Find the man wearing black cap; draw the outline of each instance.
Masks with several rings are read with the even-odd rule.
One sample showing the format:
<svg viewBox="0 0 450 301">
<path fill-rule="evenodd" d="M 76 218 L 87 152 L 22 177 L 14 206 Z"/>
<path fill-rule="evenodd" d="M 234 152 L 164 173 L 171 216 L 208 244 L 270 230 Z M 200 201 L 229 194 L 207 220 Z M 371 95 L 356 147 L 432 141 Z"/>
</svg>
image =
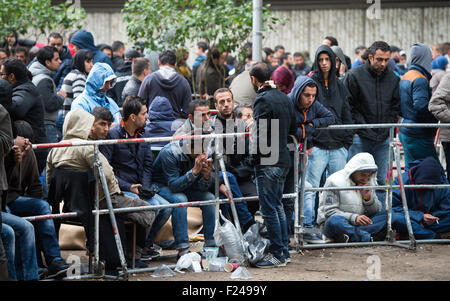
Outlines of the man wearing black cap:
<svg viewBox="0 0 450 301">
<path fill-rule="evenodd" d="M 405 189 L 405 193 L 408 206 L 412 229 L 415 239 L 422 239 L 448 238 L 450 233 L 450 189 Z M 405 171 L 402 175 L 403 185 L 426 185 L 449 184 L 439 162 L 432 156 L 412 162 L 405 167 Z M 408 234 L 407 227 L 402 203 L 401 192 L 399 189 L 393 191 L 392 200 L 393 211 L 392 226 L 395 230 L 401 234 Z M 393 184 L 398 186 L 398 179 L 396 179 Z"/>
<path fill-rule="evenodd" d="M 113 88 L 108 91 L 108 96 L 114 99 L 120 108 L 123 102 L 122 99 L 122 93 L 125 86 L 127 82 L 131 79 L 132 75 L 132 64 L 135 59 L 144 56 L 137 51 L 133 49 L 128 49 L 130 50 L 125 51 L 124 55 L 125 61 L 122 65 L 118 66 L 114 73 L 117 75 L 117 80 L 116 84 Z"/>
</svg>

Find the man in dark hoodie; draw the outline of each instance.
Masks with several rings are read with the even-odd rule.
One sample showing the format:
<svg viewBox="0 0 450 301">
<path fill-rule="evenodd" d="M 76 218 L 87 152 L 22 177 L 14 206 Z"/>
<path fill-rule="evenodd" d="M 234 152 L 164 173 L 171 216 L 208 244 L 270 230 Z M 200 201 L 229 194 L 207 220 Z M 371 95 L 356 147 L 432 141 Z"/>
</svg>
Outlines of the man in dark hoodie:
<svg viewBox="0 0 450 301">
<path fill-rule="evenodd" d="M 168 98 L 172 106 L 176 118 L 186 119 L 188 116 L 188 106 L 192 99 L 189 83 L 185 78 L 177 73 L 175 69 L 176 61 L 177 61 L 176 54 L 170 50 L 164 50 L 159 56 L 159 70 L 148 75 L 143 81 L 139 90 L 138 96 L 146 100 L 148 109 L 156 96 L 162 96 Z"/>
<path fill-rule="evenodd" d="M 55 47 L 49 46 L 45 46 L 38 51 L 37 56 L 37 60 L 30 66 L 29 70 L 33 76 L 32 82 L 37 88 L 44 102 L 45 112 L 44 119 L 48 141 L 54 143 L 58 142 L 62 138 L 62 134 L 56 126 L 56 122 L 58 114 L 58 110 L 61 109 L 64 102 L 64 98 L 68 95 L 63 91 L 56 92 L 56 85 L 53 79 L 54 73 L 59 69 L 61 62 L 58 51 Z"/>
<path fill-rule="evenodd" d="M 299 143 L 304 143 L 306 138 L 305 152 L 310 155 L 314 147 L 314 141 L 313 137 L 318 134 L 323 134 L 314 128 L 325 127 L 335 123 L 335 118 L 334 114 L 318 101 L 316 101 L 318 94 L 318 84 L 311 78 L 304 76 L 299 76 L 295 82 L 292 92 L 288 95 L 293 103 L 296 120 L 297 136 L 299 139 Z M 314 219 L 314 199 L 311 193 L 305 193 L 304 210 L 305 220 L 303 225 L 307 228 L 313 228 Z M 291 232 L 293 232 L 294 212 L 293 203 L 294 199 L 285 199 L 285 210 L 288 217 L 288 222 L 290 226 Z M 285 189 L 284 193 L 290 193 L 294 192 L 294 185 L 298 183 L 293 183 L 293 169 L 292 166 L 287 183 L 289 190 Z M 308 234 L 303 237 L 311 243 L 318 242 L 321 238 L 313 234 Z M 310 183 L 306 181 L 305 186 L 311 187 Z M 290 157 L 293 158 L 293 152 Z"/>
<path fill-rule="evenodd" d="M 289 135 L 295 135 L 297 131 L 293 105 L 288 96 L 278 90 L 270 79 L 269 69 L 265 63 L 258 63 L 253 65 L 249 72 L 252 84 L 258 93 L 253 105 L 254 113 L 254 121 L 251 131 L 252 141 L 249 149 L 253 155 L 253 161 L 259 198 L 260 209 L 266 225 L 270 242 L 268 255 L 255 265 L 260 268 L 268 268 L 280 266 L 285 266 L 290 257 L 288 249 L 289 240 L 288 227 L 282 201 L 283 189 L 289 169 L 292 164 L 287 144 Z"/>
<path fill-rule="evenodd" d="M 326 45 L 321 45 L 316 52 L 314 67 L 314 72 L 311 77 L 317 84 L 317 100 L 334 115 L 335 124 L 349 124 L 353 123 L 351 114 L 347 99 L 349 94 L 342 82 L 337 77 L 336 62 L 336 58 L 332 49 Z M 345 130 L 320 130 L 315 132 L 312 138 L 312 142 L 315 147 L 309 156 L 306 168 L 306 181 L 315 188 L 319 187 L 320 181 L 325 170 L 330 175 L 344 168 L 345 166 L 348 153 L 348 148 L 352 145 L 353 131 Z M 304 239 L 314 241 L 316 237 L 305 234 Z M 316 196 L 316 192 L 306 192 L 313 200 L 315 200 Z M 311 218 L 314 220 L 314 213 Z"/>
<path fill-rule="evenodd" d="M 399 78 L 391 71 L 387 67 L 390 56 L 390 47 L 386 42 L 380 41 L 376 41 L 368 48 L 368 59 L 365 64 L 350 70 L 344 79 L 344 83 L 350 93 L 349 102 L 354 122 L 359 124 L 397 123 L 400 111 Z M 353 138 L 353 143 L 349 150 L 348 160 L 359 152 L 367 152 L 372 154 L 378 167 L 377 179 L 378 185 L 384 185 L 387 175 L 389 148 L 389 129 L 385 128 L 358 129 Z M 379 195 L 379 200 L 384 200 L 383 196 Z"/>
<path fill-rule="evenodd" d="M 450 233 L 450 189 L 407 189 L 405 190 L 412 230 L 416 239 L 421 239 L 448 238 Z M 433 157 L 428 157 L 421 160 L 416 160 L 405 167 L 405 171 L 402 175 L 403 185 L 426 185 L 449 184 L 439 162 Z M 408 234 L 402 202 L 401 191 L 397 189 L 393 191 L 392 195 L 393 199 L 392 204 L 393 208 L 392 227 L 401 234 Z M 398 185 L 398 179 L 396 179 L 393 185 Z"/>
<path fill-rule="evenodd" d="M 29 73 L 25 66 L 20 60 L 12 58 L 5 60 L 1 68 L 2 79 L 7 80 L 12 86 L 12 100 L 8 108 L 10 115 L 13 120 L 22 120 L 26 121 L 32 126 L 34 134 L 34 139 L 33 143 L 47 143 L 47 137 L 44 124 L 44 106 L 42 98 L 37 89 L 31 81 L 28 75 Z M 46 163 L 47 150 L 43 149 L 44 150 L 36 150 L 35 154 L 38 161 L 39 172 L 42 172 Z"/>
<path fill-rule="evenodd" d="M 86 30 L 82 29 L 77 31 L 70 39 L 70 43 L 74 45 L 76 50 L 83 49 L 87 49 L 91 51 L 94 55 L 94 64 L 98 62 L 107 63 L 113 68 L 112 60 L 104 53 L 97 48 L 94 43 L 94 39 L 92 34 Z"/>
<path fill-rule="evenodd" d="M 402 77 L 400 84 L 401 110 L 401 116 L 404 118 L 402 123 L 437 123 L 437 120 L 429 110 L 428 105 L 431 98 L 431 91 L 429 86 L 429 82 L 431 78 L 431 70 L 432 60 L 431 49 L 427 46 L 421 43 L 417 43 L 412 46 L 410 53 L 411 57 L 411 65 L 408 71 Z M 432 156 L 438 160 L 438 157 L 434 145 L 434 140 L 436 133 L 436 128 L 404 128 L 400 128 L 399 137 L 403 147 L 405 158 L 405 164 L 430 156 Z"/>
</svg>

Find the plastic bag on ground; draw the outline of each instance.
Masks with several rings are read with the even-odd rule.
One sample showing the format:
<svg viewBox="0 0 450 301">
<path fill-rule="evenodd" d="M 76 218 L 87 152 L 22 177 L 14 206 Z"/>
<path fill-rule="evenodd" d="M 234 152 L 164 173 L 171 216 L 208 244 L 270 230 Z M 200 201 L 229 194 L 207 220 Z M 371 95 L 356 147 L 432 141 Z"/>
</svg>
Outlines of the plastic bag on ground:
<svg viewBox="0 0 450 301">
<path fill-rule="evenodd" d="M 244 240 L 244 246 L 247 251 L 248 260 L 251 265 L 255 265 L 259 261 L 263 259 L 267 254 L 267 250 L 270 243 L 268 239 L 264 237 L 265 232 L 267 232 L 265 225 L 259 222 L 257 222 L 251 226 L 243 236 Z"/>
<path fill-rule="evenodd" d="M 224 269 L 226 264 L 228 263 L 228 258 L 226 257 L 217 257 L 209 260 L 209 264 L 208 271 L 221 272 L 225 271 Z"/>
<path fill-rule="evenodd" d="M 223 246 L 227 257 L 229 258 L 229 262 L 236 263 L 243 265 L 246 261 L 245 254 L 241 240 L 238 232 L 234 225 L 227 219 L 223 216 L 220 210 L 219 211 L 220 216 L 216 221 L 216 225 L 215 229 L 214 236 L 215 241 L 218 246 Z M 224 219 L 224 223 L 222 226 L 220 223 L 220 218 Z"/>
<path fill-rule="evenodd" d="M 161 277 L 171 277 L 175 275 L 176 275 L 176 273 L 172 271 L 169 267 L 163 264 L 159 267 L 153 272 L 152 277 L 156 277 L 154 278 Z"/>
<path fill-rule="evenodd" d="M 198 253 L 194 252 L 190 252 L 180 257 L 177 262 L 175 269 L 175 271 L 182 273 L 185 273 L 181 270 L 186 269 L 191 271 L 195 271 L 193 265 L 194 262 L 198 262 L 200 265 L 201 257 Z"/>
<path fill-rule="evenodd" d="M 231 274 L 230 278 L 233 279 L 249 279 L 253 278 L 253 277 L 248 270 L 244 267 L 239 267 Z"/>
</svg>

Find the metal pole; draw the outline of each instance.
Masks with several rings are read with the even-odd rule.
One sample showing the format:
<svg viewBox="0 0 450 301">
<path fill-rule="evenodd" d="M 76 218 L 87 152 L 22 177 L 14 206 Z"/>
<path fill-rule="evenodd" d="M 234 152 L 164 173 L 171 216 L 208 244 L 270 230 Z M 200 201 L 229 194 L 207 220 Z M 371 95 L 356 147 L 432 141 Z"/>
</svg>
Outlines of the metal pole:
<svg viewBox="0 0 450 301">
<path fill-rule="evenodd" d="M 406 221 L 407 225 L 408 233 L 410 241 L 410 249 L 415 250 L 416 250 L 416 243 L 413 232 L 410 219 L 409 213 L 406 196 L 405 191 L 403 185 L 403 180 L 401 174 L 401 172 L 398 172 L 398 176 L 400 187 L 402 202 Z M 395 145 L 395 159 L 398 171 L 401 171 L 400 162 L 399 148 L 398 145 Z"/>
<path fill-rule="evenodd" d="M 261 62 L 262 60 L 262 0 L 253 0 L 253 32 L 252 55 L 252 60 L 254 61 Z"/>
<path fill-rule="evenodd" d="M 124 254 L 120 236 L 118 232 L 118 228 L 114 213 L 112 204 L 108 188 L 101 161 L 99 160 L 96 164 L 100 178 L 103 188 L 107 205 L 109 212 L 111 222 L 113 231 L 120 260 L 122 266 L 122 270 L 124 274 L 127 280 L 128 275 L 127 270 L 127 265 Z"/>
<path fill-rule="evenodd" d="M 301 185 L 299 201 L 300 216 L 299 221 L 299 245 L 302 246 L 304 245 L 303 236 L 304 229 L 303 228 L 305 215 L 304 217 L 304 198 L 305 188 L 306 168 L 306 164 L 307 156 L 305 150 L 307 143 L 307 139 L 306 137 L 302 145 L 302 152 L 300 157 L 301 179 Z"/>
<path fill-rule="evenodd" d="M 386 190 L 385 207 L 387 211 L 387 227 L 386 240 L 392 243 L 395 241 L 395 233 L 392 228 L 392 196 L 393 174 L 393 159 L 394 137 L 394 128 L 390 128 L 389 151 L 389 157 L 388 174 L 389 172 L 388 179 L 388 185 L 391 187 Z"/>
<path fill-rule="evenodd" d="M 294 191 L 295 195 L 294 210 L 294 243 L 296 247 L 296 249 L 299 243 L 298 234 L 302 232 L 302 226 L 303 225 L 299 226 L 299 206 L 303 208 L 303 207 L 304 206 L 299 204 L 299 190 L 298 186 L 299 158 L 299 145 L 295 136 L 291 135 L 294 145 L 295 149 L 294 150 Z"/>
<path fill-rule="evenodd" d="M 101 270 L 100 262 L 99 257 L 99 216 L 100 218 L 99 209 L 99 176 L 97 168 L 94 168 L 94 175 L 96 184 L 95 193 L 96 193 L 95 200 L 95 218 L 94 223 L 95 221 L 94 246 L 94 269 L 96 274 L 105 274 Z M 94 166 L 100 162 L 99 159 L 99 151 L 98 146 L 94 146 Z"/>
</svg>

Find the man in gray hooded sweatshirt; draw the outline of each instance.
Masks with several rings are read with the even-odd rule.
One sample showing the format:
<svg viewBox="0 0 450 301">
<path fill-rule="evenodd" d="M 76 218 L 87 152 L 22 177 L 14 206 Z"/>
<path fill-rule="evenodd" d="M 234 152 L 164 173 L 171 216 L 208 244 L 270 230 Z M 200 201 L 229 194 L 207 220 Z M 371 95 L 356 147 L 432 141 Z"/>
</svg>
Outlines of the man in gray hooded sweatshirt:
<svg viewBox="0 0 450 301">
<path fill-rule="evenodd" d="M 404 118 L 402 123 L 437 123 L 437 120 L 429 110 L 428 106 L 431 96 L 431 90 L 429 86 L 429 82 L 431 78 L 432 60 L 431 49 L 427 46 L 421 43 L 417 43 L 412 46 L 410 53 L 411 63 L 409 69 L 402 77 L 400 83 L 399 90 L 401 101 L 401 117 Z M 405 128 L 400 128 L 399 138 L 403 146 L 405 157 L 405 164 L 431 156 L 438 160 L 434 145 L 434 140 L 436 133 L 436 128 Z"/>
</svg>

